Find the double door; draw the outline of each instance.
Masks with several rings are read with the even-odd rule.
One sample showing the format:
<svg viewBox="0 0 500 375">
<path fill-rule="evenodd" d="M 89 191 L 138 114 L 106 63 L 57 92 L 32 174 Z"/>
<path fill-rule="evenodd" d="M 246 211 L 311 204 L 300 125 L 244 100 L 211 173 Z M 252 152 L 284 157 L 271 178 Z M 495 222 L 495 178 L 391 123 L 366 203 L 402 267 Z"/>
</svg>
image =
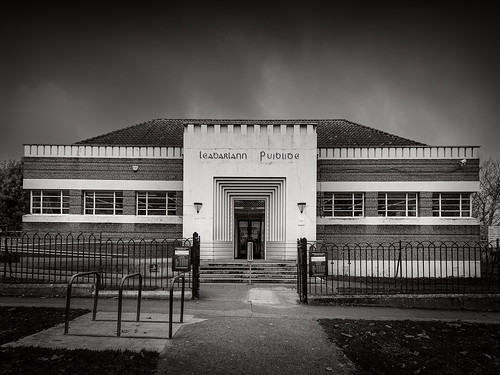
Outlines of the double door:
<svg viewBox="0 0 500 375">
<path fill-rule="evenodd" d="M 253 259 L 264 259 L 263 229 L 264 221 L 260 218 L 238 218 L 237 244 L 236 259 L 247 259 L 247 252 L 249 248 L 253 248 Z M 247 245 L 252 242 L 251 246 Z"/>
</svg>

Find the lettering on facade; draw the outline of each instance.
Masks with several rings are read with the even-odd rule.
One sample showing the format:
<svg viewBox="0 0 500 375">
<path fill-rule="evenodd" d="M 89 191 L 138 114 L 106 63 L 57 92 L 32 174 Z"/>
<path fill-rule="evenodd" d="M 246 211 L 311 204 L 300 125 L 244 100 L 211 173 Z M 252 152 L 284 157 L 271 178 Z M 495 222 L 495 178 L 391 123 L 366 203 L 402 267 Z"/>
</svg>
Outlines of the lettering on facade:
<svg viewBox="0 0 500 375">
<path fill-rule="evenodd" d="M 260 151 L 259 158 L 260 161 L 269 160 L 297 160 L 301 157 L 299 153 L 285 152 L 271 152 L 271 153 L 264 151 Z"/>
<path fill-rule="evenodd" d="M 199 159 L 226 160 L 247 160 L 249 155 L 245 152 L 207 152 L 199 151 Z M 280 152 L 275 152 L 259 151 L 259 161 L 263 162 L 268 161 L 278 161 L 282 160 L 287 161 L 300 160 L 300 153 L 296 152 L 288 152 L 284 151 Z"/>
<path fill-rule="evenodd" d="M 204 152 L 200 151 L 199 154 L 199 158 L 202 159 L 227 159 L 242 160 L 246 160 L 248 156 L 247 157 L 247 153 L 240 153 L 226 152 L 222 153 L 218 152 Z"/>
</svg>

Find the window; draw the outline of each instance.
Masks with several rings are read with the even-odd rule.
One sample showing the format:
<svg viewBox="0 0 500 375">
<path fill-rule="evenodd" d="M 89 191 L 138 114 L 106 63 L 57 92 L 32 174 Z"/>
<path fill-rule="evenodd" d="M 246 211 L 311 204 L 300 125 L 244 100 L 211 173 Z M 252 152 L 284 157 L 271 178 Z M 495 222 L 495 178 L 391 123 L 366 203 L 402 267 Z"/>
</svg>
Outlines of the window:
<svg viewBox="0 0 500 375">
<path fill-rule="evenodd" d="M 137 192 L 137 215 L 177 215 L 179 211 L 177 207 L 182 206 L 181 199 L 177 196 L 177 192 L 165 192 L 147 191 L 145 192 Z"/>
<path fill-rule="evenodd" d="M 440 217 L 470 217 L 472 211 L 471 206 L 472 202 L 470 193 L 433 193 L 433 206 L 432 210 L 433 212 L 433 216 Z"/>
<path fill-rule="evenodd" d="M 123 192 L 115 191 L 86 191 L 84 194 L 85 208 L 84 213 L 87 215 L 123 215 Z"/>
<path fill-rule="evenodd" d="M 318 198 L 318 216 L 335 217 L 357 217 L 364 216 L 364 193 L 339 193 L 325 192 L 323 193 L 319 193 Z"/>
<path fill-rule="evenodd" d="M 394 193 L 378 193 L 378 215 L 388 217 L 406 217 L 417 216 L 417 193 L 403 193 L 398 192 Z"/>
<path fill-rule="evenodd" d="M 69 190 L 31 190 L 31 214 L 69 214 Z"/>
</svg>

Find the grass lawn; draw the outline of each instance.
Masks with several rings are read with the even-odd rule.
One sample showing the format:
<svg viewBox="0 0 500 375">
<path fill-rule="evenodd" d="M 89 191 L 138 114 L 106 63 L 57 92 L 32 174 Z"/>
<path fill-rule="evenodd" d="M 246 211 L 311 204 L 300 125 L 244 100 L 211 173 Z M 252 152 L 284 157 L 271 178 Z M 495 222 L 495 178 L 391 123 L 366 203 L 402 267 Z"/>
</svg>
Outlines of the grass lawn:
<svg viewBox="0 0 500 375">
<path fill-rule="evenodd" d="M 460 322 L 381 321 L 320 319 L 320 322 L 331 340 L 336 343 L 356 366 L 360 374 L 495 374 L 500 374 L 500 325 L 494 324 L 476 324 Z"/>
<path fill-rule="evenodd" d="M 144 351 L 140 353 L 125 351 L 64 350 L 28 347 L 20 347 L 18 348 L 0 348 L 0 374 L 118 374 L 122 375 L 133 374 L 151 374 L 155 373 L 159 359 L 159 353 Z M 0 306 L 0 345 L 7 343 L 56 325 L 65 321 L 65 311 L 61 308 L 20 307 Z M 76 318 L 90 311 L 79 309 L 73 309 L 70 314 L 71 318 Z"/>
</svg>

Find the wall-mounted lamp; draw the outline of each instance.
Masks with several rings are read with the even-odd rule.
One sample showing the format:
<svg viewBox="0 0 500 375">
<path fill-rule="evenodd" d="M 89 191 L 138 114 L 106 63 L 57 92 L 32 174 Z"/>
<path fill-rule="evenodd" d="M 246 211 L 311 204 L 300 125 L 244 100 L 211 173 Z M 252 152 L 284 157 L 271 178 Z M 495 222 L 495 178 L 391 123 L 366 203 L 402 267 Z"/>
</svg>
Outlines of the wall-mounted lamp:
<svg viewBox="0 0 500 375">
<path fill-rule="evenodd" d="M 133 165 L 135 166 L 132 166 L 132 170 L 135 172 L 137 172 L 139 168 L 137 165 Z"/>
<path fill-rule="evenodd" d="M 306 205 L 306 203 L 304 202 L 300 202 L 298 203 L 297 203 L 300 213 L 302 214 Z"/>
<path fill-rule="evenodd" d="M 202 207 L 203 203 L 197 202 L 195 202 L 194 205 L 197 213 L 199 213 Z"/>
<path fill-rule="evenodd" d="M 461 161 L 460 159 L 459 165 L 462 169 L 467 163 L 467 159 L 462 159 Z"/>
</svg>

